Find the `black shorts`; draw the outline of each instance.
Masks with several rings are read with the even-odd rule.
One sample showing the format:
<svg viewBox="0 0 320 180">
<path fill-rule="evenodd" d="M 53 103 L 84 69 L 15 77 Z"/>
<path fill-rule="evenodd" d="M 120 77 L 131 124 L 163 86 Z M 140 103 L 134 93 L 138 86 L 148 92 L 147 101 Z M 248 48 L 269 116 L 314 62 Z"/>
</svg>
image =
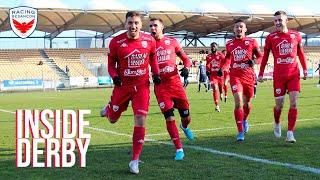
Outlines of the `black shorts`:
<svg viewBox="0 0 320 180">
<path fill-rule="evenodd" d="M 200 75 L 199 80 L 199 82 L 203 82 L 203 83 L 207 81 L 207 76 L 205 75 Z"/>
</svg>

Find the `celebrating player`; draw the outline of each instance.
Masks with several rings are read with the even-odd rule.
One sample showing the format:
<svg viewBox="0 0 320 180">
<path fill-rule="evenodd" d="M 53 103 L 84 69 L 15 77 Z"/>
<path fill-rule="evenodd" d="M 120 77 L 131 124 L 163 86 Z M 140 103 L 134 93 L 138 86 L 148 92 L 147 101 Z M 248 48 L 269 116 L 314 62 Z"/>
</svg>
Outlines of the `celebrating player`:
<svg viewBox="0 0 320 180">
<path fill-rule="evenodd" d="M 234 98 L 235 105 L 234 114 L 238 130 L 237 141 L 244 141 L 244 134 L 248 132 L 249 128 L 248 117 L 252 107 L 251 102 L 253 96 L 253 92 L 255 80 L 255 75 L 253 67 L 255 63 L 254 58 L 258 59 L 262 57 L 258 44 L 256 40 L 245 36 L 247 30 L 246 25 L 243 20 L 237 20 L 234 25 L 234 30 L 235 38 L 227 42 L 226 47 L 227 52 L 226 56 L 226 60 L 223 65 L 223 68 L 218 71 L 218 75 L 222 76 L 222 71 L 230 66 L 230 83 Z"/>
<path fill-rule="evenodd" d="M 190 124 L 191 118 L 189 112 L 189 105 L 186 94 L 181 82 L 176 63 L 176 56 L 179 56 L 182 61 L 184 66 L 181 70 L 181 76 L 188 76 L 191 62 L 179 44 L 175 39 L 167 37 L 163 35 L 163 31 L 164 27 L 162 19 L 152 18 L 149 23 L 149 26 L 151 34 L 156 40 L 156 47 L 157 61 L 159 65 L 160 72 L 161 84 L 154 86 L 155 94 L 160 108 L 166 120 L 166 124 L 167 130 L 174 144 L 176 149 L 175 160 L 181 160 L 184 158 L 184 154 L 181 141 L 179 135 L 178 128 L 177 130 L 174 114 L 174 108 L 177 108 L 180 114 L 181 119 L 181 123 L 180 127 L 183 131 L 188 139 L 191 140 L 193 139 L 193 135 L 191 131 L 188 127 L 189 122 Z"/>
<path fill-rule="evenodd" d="M 275 123 L 274 128 L 274 133 L 276 137 L 281 138 L 281 132 L 280 117 L 283 106 L 285 94 L 288 92 L 290 101 L 290 108 L 288 114 L 288 128 L 286 141 L 292 143 L 296 142 L 295 138 L 293 133 L 298 114 L 297 107 L 298 96 L 300 91 L 300 73 L 296 57 L 298 55 L 301 65 L 303 69 L 303 79 L 306 79 L 307 73 L 306 60 L 301 42 L 301 36 L 298 31 L 289 30 L 287 27 L 288 19 L 286 13 L 283 11 L 277 11 L 274 15 L 274 23 L 276 31 L 268 35 L 265 41 L 264 54 L 261 64 L 258 81 L 262 82 L 264 70 L 267 63 L 270 50 L 274 57 L 274 63 L 273 82 L 275 102 L 276 104 L 274 108 L 274 119 Z"/>
<path fill-rule="evenodd" d="M 129 169 L 131 173 L 138 174 L 139 172 L 139 157 L 141 153 L 145 135 L 145 122 L 148 111 L 150 97 L 149 82 L 149 63 L 153 74 L 153 80 L 155 84 L 160 84 L 159 69 L 156 58 L 155 51 L 156 44 L 153 37 L 140 31 L 142 24 L 141 18 L 139 12 L 131 11 L 126 14 L 125 26 L 127 31 L 113 38 L 110 43 L 109 47 L 110 51 L 108 54 L 108 70 L 115 86 L 112 93 L 111 100 L 102 111 L 102 115 L 107 117 L 108 120 L 112 123 L 117 122 L 121 115 L 127 108 L 130 101 L 131 101 L 132 107 L 134 114 L 134 127 L 132 141 L 133 139 L 132 158 L 129 164 Z"/>
</svg>

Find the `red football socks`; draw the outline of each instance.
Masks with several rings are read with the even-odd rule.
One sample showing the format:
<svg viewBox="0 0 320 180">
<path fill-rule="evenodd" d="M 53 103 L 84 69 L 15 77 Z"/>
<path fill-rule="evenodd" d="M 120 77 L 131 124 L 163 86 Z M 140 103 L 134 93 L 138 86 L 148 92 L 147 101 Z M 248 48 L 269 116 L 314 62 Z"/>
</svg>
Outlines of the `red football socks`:
<svg viewBox="0 0 320 180">
<path fill-rule="evenodd" d="M 132 160 L 139 160 L 139 157 L 141 153 L 144 141 L 145 133 L 145 127 L 139 127 L 135 126 L 134 128 L 132 140 L 133 140 L 132 153 Z"/>
<path fill-rule="evenodd" d="M 234 109 L 234 114 L 236 122 L 237 128 L 238 128 L 238 132 L 243 132 L 243 127 L 242 120 L 243 122 L 244 113 L 242 109 L 240 108 L 238 109 Z"/>
<path fill-rule="evenodd" d="M 297 118 L 298 113 L 296 108 L 290 108 L 288 114 L 288 131 L 294 131 L 294 129 Z"/>
<path fill-rule="evenodd" d="M 171 121 L 166 121 L 166 124 L 167 130 L 170 136 L 172 141 L 174 144 L 176 149 L 180 149 L 182 148 L 182 144 L 180 140 L 179 134 L 176 124 L 175 120 Z"/>
</svg>

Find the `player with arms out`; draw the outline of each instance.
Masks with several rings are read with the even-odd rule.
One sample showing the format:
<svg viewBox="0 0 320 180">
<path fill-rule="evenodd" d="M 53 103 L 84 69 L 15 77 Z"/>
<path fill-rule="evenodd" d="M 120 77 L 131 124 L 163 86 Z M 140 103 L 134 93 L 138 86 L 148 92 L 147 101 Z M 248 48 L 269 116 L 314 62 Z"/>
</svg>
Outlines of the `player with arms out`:
<svg viewBox="0 0 320 180">
<path fill-rule="evenodd" d="M 164 27 L 162 19 L 156 18 L 152 18 L 149 22 L 149 26 L 151 34 L 156 40 L 156 47 L 157 61 L 159 66 L 160 72 L 161 84 L 154 86 L 154 91 L 160 108 L 165 118 L 167 130 L 176 149 L 175 160 L 182 160 L 184 157 L 184 153 L 175 120 L 174 113 L 174 108 L 178 109 L 181 119 L 181 123 L 180 127 L 183 131 L 188 139 L 190 140 L 194 139 L 191 130 L 187 127 L 191 120 L 191 117 L 189 113 L 189 103 L 186 94 L 185 90 L 182 85 L 181 82 L 176 63 L 176 56 L 178 56 L 183 62 L 184 67 L 181 70 L 181 75 L 188 76 L 191 62 L 183 50 L 178 42 L 173 38 L 168 37 L 163 35 L 163 31 Z"/>
<path fill-rule="evenodd" d="M 283 107 L 285 94 L 288 92 L 290 101 L 290 108 L 288 114 L 288 128 L 286 141 L 292 143 L 296 142 L 295 138 L 293 133 L 298 114 L 297 107 L 298 96 L 300 91 L 300 73 L 298 64 L 296 59 L 298 55 L 303 71 L 303 79 L 306 79 L 307 75 L 307 71 L 306 60 L 303 49 L 301 36 L 298 31 L 289 30 L 287 26 L 288 21 L 288 17 L 284 11 L 277 11 L 274 15 L 274 24 L 276 29 L 277 30 L 267 36 L 265 42 L 264 52 L 258 77 L 258 81 L 262 82 L 264 70 L 267 63 L 270 51 L 271 51 L 274 57 L 274 65 L 273 82 L 275 102 L 274 113 L 274 133 L 277 138 L 281 138 L 281 129 L 280 120 L 281 112 Z"/>
<path fill-rule="evenodd" d="M 221 98 L 222 89 L 224 82 L 224 80 L 222 76 L 218 76 L 217 72 L 218 72 L 221 67 L 222 63 L 223 62 L 224 62 L 225 57 L 222 53 L 217 51 L 218 49 L 218 44 L 215 42 L 214 42 L 210 44 L 211 49 L 211 53 L 206 56 L 206 73 L 209 78 L 209 80 L 213 90 L 213 96 L 215 107 L 216 105 L 215 110 L 218 112 L 220 112 L 219 101 L 219 93 Z"/>
<path fill-rule="evenodd" d="M 101 115 L 106 117 L 111 123 L 117 122 L 123 112 L 127 110 L 128 105 L 131 100 L 131 103 L 134 115 L 133 143 L 132 152 L 132 158 L 129 164 L 130 173 L 139 174 L 139 157 L 141 153 L 145 135 L 145 122 L 148 112 L 150 96 L 149 81 L 149 66 L 150 64 L 153 75 L 153 80 L 155 84 L 160 84 L 159 68 L 157 62 L 155 53 L 156 43 L 152 36 L 141 32 L 142 24 L 141 17 L 138 11 L 129 11 L 126 15 L 125 27 L 127 31 L 113 38 L 110 43 L 108 57 L 108 70 L 115 86 L 112 93 L 110 101 L 101 112 Z"/>
<path fill-rule="evenodd" d="M 235 105 L 234 112 L 235 119 L 238 131 L 237 141 L 244 141 L 244 135 L 248 132 L 249 128 L 248 118 L 250 112 L 252 108 L 251 102 L 254 95 L 253 89 L 255 81 L 255 75 L 253 67 L 255 63 L 255 61 L 259 62 L 259 60 L 262 56 L 258 44 L 256 40 L 245 36 L 247 30 L 246 25 L 243 20 L 235 20 L 234 29 L 235 38 L 227 42 L 226 47 L 227 52 L 225 60 L 222 67 L 223 68 L 218 71 L 218 75 L 222 76 L 224 70 L 230 66 L 230 83 L 234 98 Z"/>
</svg>

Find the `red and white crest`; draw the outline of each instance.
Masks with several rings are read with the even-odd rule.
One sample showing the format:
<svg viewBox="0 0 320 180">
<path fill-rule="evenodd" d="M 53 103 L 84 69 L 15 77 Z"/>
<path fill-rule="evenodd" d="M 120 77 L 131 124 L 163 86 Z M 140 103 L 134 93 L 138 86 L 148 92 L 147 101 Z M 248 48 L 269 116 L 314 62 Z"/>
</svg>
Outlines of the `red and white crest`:
<svg viewBox="0 0 320 180">
<path fill-rule="evenodd" d="M 34 31 L 37 25 L 38 13 L 37 9 L 29 7 L 21 6 L 22 7 L 18 7 L 10 9 L 9 12 L 10 22 L 11 28 L 17 36 L 18 36 L 24 39 L 25 38 L 29 37 Z"/>
</svg>

